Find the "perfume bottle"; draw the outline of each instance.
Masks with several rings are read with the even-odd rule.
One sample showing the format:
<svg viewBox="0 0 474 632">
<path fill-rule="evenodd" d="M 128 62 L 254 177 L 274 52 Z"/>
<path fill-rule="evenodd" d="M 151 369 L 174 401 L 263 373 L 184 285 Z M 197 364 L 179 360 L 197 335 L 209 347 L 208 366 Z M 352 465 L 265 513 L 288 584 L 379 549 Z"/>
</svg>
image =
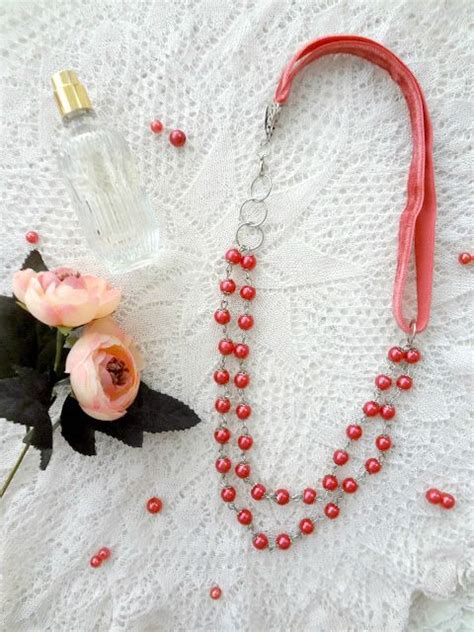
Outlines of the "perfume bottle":
<svg viewBox="0 0 474 632">
<path fill-rule="evenodd" d="M 95 113 L 85 87 L 79 81 L 75 72 L 71 70 L 64 70 L 52 75 L 55 99 L 64 124 L 65 132 L 59 155 L 59 167 L 71 196 L 73 205 L 88 243 L 97 256 L 104 259 L 113 273 L 139 268 L 153 261 L 157 254 L 159 243 L 159 229 L 156 214 L 146 193 L 140 183 L 138 172 L 130 149 L 122 135 L 114 129 L 108 128 Z"/>
</svg>

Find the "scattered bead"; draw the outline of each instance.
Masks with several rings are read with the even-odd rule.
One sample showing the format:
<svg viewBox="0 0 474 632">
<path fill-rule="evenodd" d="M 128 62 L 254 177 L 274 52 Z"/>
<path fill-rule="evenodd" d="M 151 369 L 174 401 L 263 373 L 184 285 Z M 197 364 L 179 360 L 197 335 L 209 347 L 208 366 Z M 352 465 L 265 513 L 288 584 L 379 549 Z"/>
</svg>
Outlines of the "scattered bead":
<svg viewBox="0 0 474 632">
<path fill-rule="evenodd" d="M 240 478 L 244 479 L 249 477 L 251 472 L 251 469 L 249 464 L 247 463 L 241 462 L 236 465 L 235 470 L 236 475 Z"/>
<path fill-rule="evenodd" d="M 111 557 L 111 550 L 107 547 L 102 547 L 99 551 L 97 555 L 101 561 L 104 561 Z"/>
<path fill-rule="evenodd" d="M 223 339 L 219 342 L 218 347 L 218 349 L 221 354 L 225 356 L 232 354 L 235 350 L 233 342 L 229 339 Z"/>
<path fill-rule="evenodd" d="M 238 447 L 243 451 L 249 450 L 252 447 L 253 443 L 253 439 L 251 435 L 245 434 L 247 435 L 243 435 L 239 436 L 238 441 Z"/>
<path fill-rule="evenodd" d="M 388 404 L 384 404 L 380 409 L 380 415 L 384 418 L 382 419 L 388 420 L 392 419 L 395 415 L 396 414 L 396 410 L 394 406 Z"/>
<path fill-rule="evenodd" d="M 378 403 L 374 401 L 369 401 L 364 404 L 363 409 L 364 414 L 368 417 L 372 417 L 376 416 L 379 412 L 380 411 L 380 407 Z"/>
<path fill-rule="evenodd" d="M 470 264 L 473 258 L 473 257 L 470 253 L 466 252 L 459 253 L 458 260 L 461 265 L 466 265 Z"/>
<path fill-rule="evenodd" d="M 242 389 L 246 388 L 248 385 L 250 381 L 250 377 L 248 373 L 241 371 L 240 371 L 235 375 L 234 380 L 234 382 L 237 388 Z"/>
<path fill-rule="evenodd" d="M 248 419 L 250 417 L 252 410 L 250 405 L 245 403 L 240 403 L 236 408 L 236 414 L 239 419 L 244 420 Z"/>
<path fill-rule="evenodd" d="M 241 255 L 240 251 L 235 248 L 231 248 L 226 252 L 225 257 L 226 261 L 234 265 L 240 263 L 241 259 Z"/>
<path fill-rule="evenodd" d="M 33 244 L 37 244 L 39 240 L 39 234 L 35 231 L 29 231 L 25 234 L 25 238 L 28 243 Z"/>
<path fill-rule="evenodd" d="M 405 352 L 400 347 L 396 346 L 391 348 L 390 348 L 388 352 L 388 359 L 394 363 L 398 363 L 402 361 L 405 357 Z"/>
<path fill-rule="evenodd" d="M 229 412 L 231 408 L 231 404 L 230 400 L 226 397 L 221 397 L 216 400 L 215 404 L 215 408 L 218 413 L 224 414 Z"/>
<path fill-rule="evenodd" d="M 421 359 L 421 355 L 418 349 L 412 348 L 407 351 L 405 355 L 406 355 L 406 359 L 407 363 L 411 364 L 415 364 L 416 363 Z"/>
<path fill-rule="evenodd" d="M 413 381 L 411 377 L 406 375 L 403 375 L 399 376 L 396 383 L 398 388 L 402 390 L 410 390 L 413 384 Z"/>
<path fill-rule="evenodd" d="M 231 279 L 225 279 L 220 282 L 220 288 L 221 292 L 227 295 L 233 294 L 236 290 L 236 286 L 235 282 Z"/>
<path fill-rule="evenodd" d="M 365 465 L 365 469 L 369 474 L 373 474 L 378 473 L 381 469 L 381 464 L 378 459 L 374 458 L 370 458 L 366 461 Z"/>
<path fill-rule="evenodd" d="M 95 555 L 91 557 L 90 562 L 90 566 L 94 568 L 97 568 L 101 566 L 102 562 L 98 555 Z"/>
<path fill-rule="evenodd" d="M 236 344 L 233 350 L 236 357 L 240 359 L 245 359 L 249 354 L 250 349 L 248 345 L 244 343 L 240 343 Z"/>
<path fill-rule="evenodd" d="M 236 491 L 234 487 L 232 486 L 226 486 L 228 487 L 224 487 L 221 491 L 221 498 L 226 502 L 232 502 L 235 500 L 236 496 Z"/>
<path fill-rule="evenodd" d="M 302 499 L 305 504 L 312 504 L 315 502 L 317 494 L 316 490 L 312 488 L 305 488 L 303 492 L 303 497 Z"/>
<path fill-rule="evenodd" d="M 220 428 L 218 428 L 214 433 L 214 437 L 217 443 L 222 444 L 224 444 L 228 442 L 231 436 L 231 434 L 228 428 L 224 427 Z"/>
<path fill-rule="evenodd" d="M 259 533 L 253 538 L 252 542 L 254 547 L 259 550 L 262 550 L 268 547 L 269 542 L 268 541 L 268 537 L 263 533 Z"/>
<path fill-rule="evenodd" d="M 214 380 L 217 384 L 221 385 L 225 385 L 229 382 L 230 376 L 229 372 L 225 369 L 219 369 L 214 372 Z"/>
<path fill-rule="evenodd" d="M 275 493 L 275 499 L 278 505 L 285 505 L 289 503 L 290 497 L 288 490 L 284 489 L 277 489 Z"/>
<path fill-rule="evenodd" d="M 389 376 L 382 374 L 379 375 L 375 377 L 375 383 L 378 389 L 383 391 L 388 389 L 390 388 L 392 384 L 392 380 Z"/>
<path fill-rule="evenodd" d="M 220 587 L 218 586 L 213 586 L 210 590 L 210 598 L 214 600 L 219 600 L 222 595 L 222 591 Z"/>
<path fill-rule="evenodd" d="M 155 497 L 151 497 L 147 502 L 147 503 L 146 507 L 149 513 L 155 514 L 160 512 L 162 508 L 163 504 L 162 502 L 159 498 Z"/>
<path fill-rule="evenodd" d="M 231 317 L 230 312 L 226 309 L 217 309 L 214 314 L 214 318 L 217 323 L 221 325 L 225 325 L 229 323 L 231 319 Z"/>
<path fill-rule="evenodd" d="M 392 441 L 390 437 L 386 435 L 381 435 L 376 438 L 375 443 L 377 449 L 383 452 L 389 450 L 392 446 Z"/>
<path fill-rule="evenodd" d="M 286 533 L 280 533 L 276 538 L 276 544 L 280 550 L 286 550 L 290 548 L 292 542 L 290 536 Z"/>
<path fill-rule="evenodd" d="M 323 488 L 329 491 L 333 491 L 337 489 L 338 487 L 338 482 L 337 478 L 333 475 L 326 475 L 322 480 L 322 484 Z"/>
<path fill-rule="evenodd" d="M 299 526 L 300 530 L 302 534 L 307 535 L 311 534 L 314 530 L 314 524 L 312 520 L 308 518 L 305 518 L 300 521 Z"/>
<path fill-rule="evenodd" d="M 250 510 L 246 509 L 242 509 L 237 515 L 237 519 L 241 525 L 247 525 L 251 524 L 253 517 L 252 513 Z"/>
<path fill-rule="evenodd" d="M 240 329 L 246 331 L 252 328 L 254 324 L 254 319 L 252 315 L 248 314 L 244 314 L 240 315 L 237 322 Z"/>
<path fill-rule="evenodd" d="M 358 484 L 356 480 L 350 477 L 343 479 L 341 486 L 344 492 L 351 494 L 356 492 L 358 488 Z"/>
<path fill-rule="evenodd" d="M 438 489 L 434 488 L 431 488 L 426 491 L 425 496 L 426 499 L 429 503 L 434 504 L 440 504 L 442 499 L 442 494 Z"/>
<path fill-rule="evenodd" d="M 454 496 L 448 493 L 446 493 L 442 492 L 441 504 L 444 509 L 452 509 L 455 505 L 456 502 Z"/>
<path fill-rule="evenodd" d="M 176 147 L 180 147 L 184 145 L 186 141 L 186 134 L 181 130 L 177 129 L 170 131 L 169 137 L 169 141 L 172 145 Z"/>
<path fill-rule="evenodd" d="M 154 119 L 156 120 L 151 121 L 150 126 L 151 131 L 156 134 L 160 133 L 162 132 L 164 128 L 163 124 L 160 120 Z"/>
<path fill-rule="evenodd" d="M 356 424 L 352 424 L 346 427 L 346 434 L 350 440 L 359 440 L 363 433 L 362 427 Z"/>
<path fill-rule="evenodd" d="M 266 492 L 266 488 L 263 484 L 257 483 L 252 487 L 251 491 L 251 495 L 253 499 L 258 501 L 264 498 Z"/>
<path fill-rule="evenodd" d="M 251 286 L 247 285 L 243 285 L 240 291 L 240 295 L 244 300 L 249 301 L 253 300 L 255 298 L 256 292 L 255 288 Z"/>
<path fill-rule="evenodd" d="M 339 508 L 336 504 L 332 503 L 328 503 L 324 508 L 324 512 L 327 517 L 332 520 L 337 518 L 340 512 Z"/>
<path fill-rule="evenodd" d="M 253 255 L 243 255 L 241 259 L 241 267 L 247 270 L 251 270 L 255 268 L 256 264 L 256 257 Z"/>
<path fill-rule="evenodd" d="M 216 469 L 219 473 L 224 474 L 230 471 L 232 465 L 231 460 L 227 457 L 221 457 L 216 460 L 216 461 L 215 465 Z"/>
<path fill-rule="evenodd" d="M 333 460 L 335 464 L 339 466 L 344 466 L 342 465 L 346 464 L 349 459 L 349 454 L 344 450 L 336 450 L 333 455 Z"/>
</svg>

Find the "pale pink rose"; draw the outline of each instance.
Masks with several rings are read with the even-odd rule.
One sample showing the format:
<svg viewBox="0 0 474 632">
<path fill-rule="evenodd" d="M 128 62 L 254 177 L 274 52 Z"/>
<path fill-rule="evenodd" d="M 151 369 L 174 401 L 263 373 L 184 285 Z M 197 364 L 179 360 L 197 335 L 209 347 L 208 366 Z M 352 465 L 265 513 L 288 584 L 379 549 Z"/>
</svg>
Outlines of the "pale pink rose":
<svg viewBox="0 0 474 632">
<path fill-rule="evenodd" d="M 82 275 L 78 272 L 68 268 L 59 268 L 55 270 L 36 273 L 30 269 L 23 270 L 15 273 L 13 280 L 13 293 L 26 307 L 33 316 L 45 324 L 55 327 L 75 327 L 83 325 L 94 319 L 103 317 L 113 312 L 120 302 L 121 294 L 120 290 L 110 287 L 104 279 L 90 275 Z"/>
<path fill-rule="evenodd" d="M 65 370 L 70 376 L 72 390 L 84 412 L 94 418 L 101 420 L 116 420 L 123 416 L 136 397 L 140 382 L 139 372 L 142 367 L 142 360 L 133 345 L 131 340 L 111 318 L 103 318 L 93 322 L 86 326 L 82 335 L 73 346 L 67 357 Z"/>
</svg>

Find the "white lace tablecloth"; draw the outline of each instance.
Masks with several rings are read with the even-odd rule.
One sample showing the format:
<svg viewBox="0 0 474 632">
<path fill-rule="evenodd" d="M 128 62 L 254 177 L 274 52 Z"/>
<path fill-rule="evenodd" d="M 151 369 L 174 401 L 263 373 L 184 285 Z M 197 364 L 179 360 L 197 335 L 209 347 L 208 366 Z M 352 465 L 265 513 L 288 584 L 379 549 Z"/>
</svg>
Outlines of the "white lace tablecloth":
<svg viewBox="0 0 474 632">
<path fill-rule="evenodd" d="M 60 68 L 76 68 L 103 120 L 124 132 L 135 154 L 161 223 L 163 248 L 157 265 L 110 281 L 122 286 L 125 297 L 117 316 L 147 357 L 146 382 L 191 404 L 204 422 L 188 432 L 148 436 L 141 451 L 99 434 L 97 458 L 78 456 L 56 432 L 53 458 L 45 473 L 38 470 L 39 455 L 32 449 L 2 502 L 2 630 L 14 631 L 226 631 L 397 632 L 403 630 L 469 630 L 473 624 L 469 617 L 470 462 L 472 270 L 457 263 L 457 253 L 469 249 L 472 154 L 470 150 L 470 1 L 214 0 L 165 2 L 138 0 L 9 0 L 1 4 L 1 283 L 4 294 L 27 251 L 23 233 L 36 228 L 47 263 L 107 274 L 85 245 L 57 170 L 53 149 L 62 130 L 52 97 L 49 76 Z M 217 327 L 212 324 L 223 253 L 233 240 L 238 209 L 257 170 L 256 147 L 262 136 L 263 117 L 284 64 L 305 41 L 334 32 L 369 36 L 389 47 L 411 67 L 425 91 L 434 126 L 436 176 L 439 205 L 433 307 L 430 326 L 419 341 L 425 357 L 393 427 L 394 447 L 385 467 L 345 503 L 339 520 L 319 526 L 317 533 L 285 553 L 258 553 L 251 548 L 248 535 L 219 499 L 215 460 L 213 400 L 217 391 L 210 377 L 216 362 Z M 258 476 L 295 491 L 322 478 L 333 450 L 343 441 L 344 427 L 371 394 L 373 377 L 384 365 L 386 349 L 401 338 L 391 314 L 397 227 L 404 200 L 411 144 L 405 101 L 386 73 L 359 59 L 338 56 L 318 61 L 299 77 L 274 139 L 269 165 L 274 180 L 265 239 L 255 277 L 258 293 L 251 368 L 254 379 L 249 396 L 256 412 L 252 425 Z M 22 428 L 1 421 L 2 478 L 14 462 L 21 446 Z M 155 117 L 188 133 L 188 143 L 179 151 L 148 131 L 148 122 Z M 425 503 L 424 492 L 431 485 L 452 492 L 459 502 L 451 513 Z M 265 517 L 264 523 L 294 524 L 301 510 L 290 506 Z M 102 545 L 112 548 L 112 559 L 96 571 L 89 567 L 89 557 Z M 165 500 L 162 515 L 150 516 L 143 507 L 152 494 Z M 213 582 L 222 586 L 223 598 L 215 603 L 207 594 Z"/>
</svg>

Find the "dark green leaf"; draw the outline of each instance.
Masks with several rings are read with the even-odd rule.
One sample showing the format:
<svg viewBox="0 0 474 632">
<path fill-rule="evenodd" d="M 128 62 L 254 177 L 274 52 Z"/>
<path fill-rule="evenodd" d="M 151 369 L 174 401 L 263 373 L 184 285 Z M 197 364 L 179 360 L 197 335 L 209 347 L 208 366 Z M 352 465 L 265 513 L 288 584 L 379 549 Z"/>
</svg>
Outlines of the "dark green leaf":
<svg viewBox="0 0 474 632">
<path fill-rule="evenodd" d="M 28 269 L 28 268 L 32 269 L 36 272 L 47 271 L 48 269 L 39 251 L 35 249 L 28 254 L 22 265 L 21 270 Z"/>
<path fill-rule="evenodd" d="M 61 428 L 61 432 L 64 438 L 75 451 L 87 456 L 91 456 L 96 454 L 95 445 L 95 436 L 94 429 L 91 422 L 95 421 L 84 413 L 78 404 L 77 400 L 69 395 L 64 402 L 60 418 Z"/>
</svg>

